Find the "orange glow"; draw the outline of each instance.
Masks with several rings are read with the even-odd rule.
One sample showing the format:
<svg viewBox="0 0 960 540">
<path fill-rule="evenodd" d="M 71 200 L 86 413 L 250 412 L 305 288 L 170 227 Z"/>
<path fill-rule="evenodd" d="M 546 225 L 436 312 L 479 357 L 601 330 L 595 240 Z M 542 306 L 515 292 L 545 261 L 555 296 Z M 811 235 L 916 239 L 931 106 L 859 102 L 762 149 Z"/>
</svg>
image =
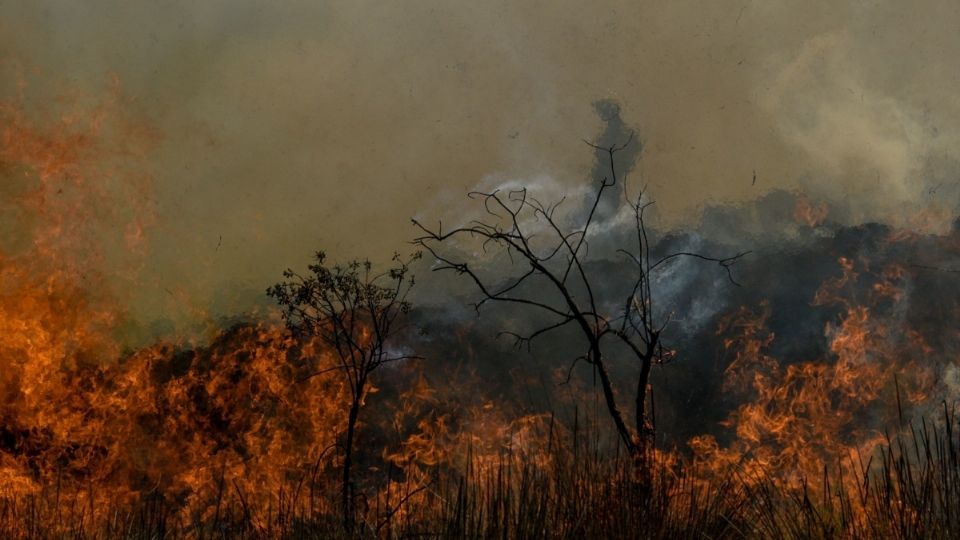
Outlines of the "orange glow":
<svg viewBox="0 0 960 540">
<path fill-rule="evenodd" d="M 825 220 L 828 214 L 828 207 L 826 203 L 822 201 L 815 204 L 811 202 L 808 196 L 802 194 L 798 196 L 794 210 L 794 219 L 799 223 L 811 227 L 815 227 L 821 225 Z"/>
<path fill-rule="evenodd" d="M 906 405 L 922 403 L 933 387 L 933 373 L 920 362 L 933 351 L 918 333 L 908 329 L 903 340 L 896 337 L 900 331 L 873 317 L 871 307 L 853 302 L 844 292 L 861 273 L 851 259 L 839 258 L 840 276 L 827 280 L 816 294 L 813 305 L 842 306 L 842 315 L 837 323 L 827 323 L 824 332 L 830 343 L 828 357 L 787 363 L 768 354 L 777 337 L 767 327 L 772 314 L 766 302 L 755 309 L 744 307 L 727 317 L 719 329 L 733 358 L 725 374 L 726 389 L 739 395 L 742 401 L 723 423 L 736 434 L 729 444 L 723 445 L 710 435 L 693 438 L 689 443 L 696 457 L 712 475 L 732 467 L 742 471 L 746 479 L 774 478 L 785 489 L 816 491 L 826 469 L 847 482 L 848 493 L 857 493 L 859 468 L 885 440 L 882 430 L 897 426 L 898 410 L 889 400 L 900 391 Z M 905 274 L 903 267 L 891 266 L 879 272 L 880 280 L 872 287 L 877 296 L 867 301 L 899 302 L 903 296 L 898 284 Z"/>
</svg>

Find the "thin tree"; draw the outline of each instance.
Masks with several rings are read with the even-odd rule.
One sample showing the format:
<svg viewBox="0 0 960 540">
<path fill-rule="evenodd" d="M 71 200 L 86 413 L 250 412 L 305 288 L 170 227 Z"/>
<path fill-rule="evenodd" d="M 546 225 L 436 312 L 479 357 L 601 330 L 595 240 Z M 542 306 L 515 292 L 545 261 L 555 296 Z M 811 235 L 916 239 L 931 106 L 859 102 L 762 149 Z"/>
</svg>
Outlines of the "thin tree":
<svg viewBox="0 0 960 540">
<path fill-rule="evenodd" d="M 346 431 L 343 437 L 342 489 L 341 493 L 344 527 L 351 532 L 354 524 L 352 468 L 355 437 L 360 410 L 373 373 L 384 364 L 417 357 L 395 348 L 394 340 L 406 326 L 401 320 L 412 309 L 407 297 L 414 283 L 409 264 L 419 257 L 419 252 L 404 261 L 398 254 L 393 257 L 394 265 L 382 273 L 375 273 L 370 261 L 354 260 L 344 265 L 327 265 L 325 252 L 317 252 L 307 274 L 302 275 L 289 269 L 284 272 L 285 281 L 274 285 L 267 290 L 267 294 L 276 299 L 282 308 L 285 321 L 292 332 L 319 337 L 333 351 L 336 362 L 335 366 L 317 371 L 312 376 L 333 370 L 339 371 L 347 382 L 350 392 L 350 401 Z"/>
<path fill-rule="evenodd" d="M 423 234 L 414 240 L 436 260 L 434 271 L 452 271 L 470 278 L 483 297 L 473 305 L 479 311 L 485 303 L 495 302 L 519 305 L 538 312 L 546 318 L 545 322 L 528 334 L 502 332 L 515 338 L 516 344 L 529 346 L 534 339 L 569 326 L 575 327 L 585 341 L 585 350 L 571 366 L 582 360 L 592 367 L 599 381 L 606 407 L 621 441 L 634 456 L 645 459 L 653 437 L 653 424 L 647 410 L 647 399 L 652 366 L 666 362 L 674 354 L 664 343 L 662 336 L 671 316 L 659 308 L 651 277 L 659 270 L 678 258 L 689 257 L 718 264 L 732 284 L 736 284 L 730 267 L 748 252 L 744 252 L 728 257 L 713 257 L 691 252 L 677 252 L 658 258 L 653 257 L 644 214 L 652 204 L 642 191 L 631 201 L 624 181 L 617 209 L 622 203 L 630 206 L 635 244 L 632 250 L 625 247 L 617 250 L 634 268 L 634 278 L 615 302 L 602 301 L 598 296 L 597 285 L 603 277 L 590 263 L 589 244 L 598 216 L 598 209 L 605 197 L 615 195 L 618 178 L 613 156 L 631 143 L 632 137 L 624 144 L 602 147 L 587 142 L 608 161 L 610 175 L 600 180 L 586 210 L 565 221 L 556 213 L 563 200 L 547 205 L 532 197 L 526 188 L 507 191 L 471 192 L 467 197 L 481 201 L 487 217 L 450 230 L 443 230 L 442 223 L 435 229 L 412 220 Z M 623 344 L 638 368 L 634 401 L 634 426 L 630 427 L 621 410 L 610 374 L 611 357 L 607 352 L 613 343 Z M 480 270 L 482 257 L 491 252 L 506 254 L 515 264 L 498 269 L 503 274 L 490 276 Z M 473 250 L 474 257 L 458 256 L 454 246 L 457 241 L 480 241 L 483 250 Z"/>
</svg>

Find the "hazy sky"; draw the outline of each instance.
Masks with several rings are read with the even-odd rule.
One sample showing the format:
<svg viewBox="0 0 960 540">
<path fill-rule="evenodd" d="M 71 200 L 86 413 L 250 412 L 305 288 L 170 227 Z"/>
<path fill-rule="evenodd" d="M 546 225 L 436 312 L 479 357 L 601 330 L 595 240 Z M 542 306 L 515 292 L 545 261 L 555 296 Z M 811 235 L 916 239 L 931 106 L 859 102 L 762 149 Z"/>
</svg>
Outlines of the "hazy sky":
<svg viewBox="0 0 960 540">
<path fill-rule="evenodd" d="M 33 73 L 27 93 L 63 86 L 97 94 L 115 73 L 125 94 L 161 135 L 146 164 L 155 180 L 157 222 L 151 230 L 143 281 L 149 284 L 137 305 L 147 316 L 174 316 L 183 310 L 165 290 L 184 291 L 200 305 L 235 310 L 289 267 L 303 264 L 312 250 L 324 247 L 336 255 L 381 257 L 404 246 L 413 234 L 408 218 L 449 215 L 469 188 L 498 179 L 534 179 L 567 187 L 586 181 L 592 155 L 580 140 L 597 135 L 602 126 L 591 103 L 604 98 L 620 102 L 624 121 L 638 128 L 646 147 L 637 172 L 655 195 L 661 215 L 673 224 L 696 227 L 697 210 L 710 203 L 746 201 L 775 188 L 803 188 L 821 198 L 850 198 L 864 219 L 897 216 L 927 206 L 939 188 L 939 204 L 957 181 L 960 126 L 960 4 L 953 1 L 501 2 L 99 1 L 0 1 L 0 54 L 4 63 Z M 11 90 L 11 69 L 3 69 L 5 93 Z"/>
</svg>

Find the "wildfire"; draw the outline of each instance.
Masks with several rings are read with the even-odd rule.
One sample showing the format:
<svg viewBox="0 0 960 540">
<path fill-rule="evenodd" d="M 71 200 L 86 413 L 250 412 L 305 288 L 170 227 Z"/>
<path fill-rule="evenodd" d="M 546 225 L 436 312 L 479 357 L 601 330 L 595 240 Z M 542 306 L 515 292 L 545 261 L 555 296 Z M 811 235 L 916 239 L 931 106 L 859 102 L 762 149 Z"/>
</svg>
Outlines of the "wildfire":
<svg viewBox="0 0 960 540">
<path fill-rule="evenodd" d="M 107 360 L 119 357 L 119 346 L 110 336 L 121 315 L 108 289 L 103 261 L 119 262 L 118 245 L 111 244 L 107 224 L 124 217 L 143 224 L 152 220 L 149 210 L 119 205 L 117 211 L 110 210 L 114 195 L 142 194 L 149 190 L 142 176 L 122 177 L 122 160 L 139 158 L 146 143 L 131 136 L 123 144 L 106 149 L 101 143 L 109 130 L 133 134 L 123 119 L 107 122 L 119 88 L 113 87 L 110 97 L 92 111 L 67 113 L 44 125 L 33 123 L 17 101 L 0 103 L 0 119 L 4 125 L 0 137 L 0 155 L 6 187 L 0 210 L 0 223 L 17 231 L 29 231 L 24 237 L 0 237 L 0 361 L 4 362 L 0 382 L 0 418 L 4 418 L 3 459 L 7 471 L 0 491 L 36 490 L 42 482 L 57 478 L 55 472 L 44 468 L 50 462 L 95 476 L 91 464 L 104 449 L 99 443 L 99 434 L 106 419 L 89 411 L 90 402 L 99 399 L 99 378 Z M 70 392 L 71 384 L 89 392 Z M 72 439 L 72 444 L 61 446 L 63 439 Z"/>
<path fill-rule="evenodd" d="M 52 120 L 30 118 L 16 102 L 0 104 L 3 126 L 0 150 L 7 185 L 0 220 L 29 236 L 1 239 L 0 266 L 0 499 L 47 495 L 55 486 L 57 498 L 74 498 L 76 507 L 94 509 L 87 519 L 102 519 L 112 504 L 127 503 L 158 493 L 192 519 L 207 520 L 217 512 L 224 494 L 250 508 L 267 508 L 281 492 L 293 490 L 286 504 L 304 515 L 331 512 L 330 499 L 294 489 L 336 468 L 349 391 L 329 352 L 314 340 L 293 337 L 277 322 L 245 324 L 222 332 L 203 348 L 162 342 L 128 353 L 113 335 L 124 316 L 115 284 L 119 260 L 137 266 L 125 253 L 140 254 L 153 217 L 149 207 L 150 179 L 132 171 L 126 161 L 142 159 L 152 139 L 151 130 L 136 128 L 121 114 L 119 88 L 115 80 L 109 97 L 92 110 L 76 110 Z M 474 466 L 486 471 L 505 451 L 533 453 L 545 420 L 541 414 L 514 419 L 491 408 L 459 409 L 446 398 L 442 404 L 422 377 L 396 400 L 394 426 L 373 426 L 373 435 L 393 432 L 382 452 L 384 462 L 402 472 L 403 482 L 377 481 L 389 502 L 393 494 L 430 481 L 430 467 L 462 465 L 463 451 L 471 447 Z M 136 273 L 120 268 L 121 279 Z"/>
<path fill-rule="evenodd" d="M 332 376 L 307 377 L 329 358 L 313 342 L 295 340 L 275 324 L 248 325 L 224 333 L 203 350 L 162 343 L 126 354 L 114 335 L 124 317 L 116 285 L 135 275 L 145 233 L 153 220 L 150 178 L 142 175 L 142 160 L 156 136 L 126 116 L 118 83 L 114 80 L 107 97 L 90 110 L 81 107 L 51 119 L 50 113 L 29 116 L 18 102 L 0 103 L 0 155 L 5 183 L 0 222 L 26 235 L 0 238 L 0 470 L 0 497 L 11 498 L 42 494 L 55 486 L 58 497 L 77 497 L 96 512 L 106 512 L 110 503 L 127 502 L 155 492 L 180 503 L 187 512 L 209 513 L 217 486 L 225 484 L 251 503 L 318 464 L 320 450 L 330 447 L 337 434 L 343 386 Z"/>
<path fill-rule="evenodd" d="M 90 520 L 106 519 L 110 507 L 156 496 L 177 509 L 187 522 L 215 520 L 225 499 L 241 505 L 255 523 L 278 504 L 295 515 L 334 515 L 336 498 L 313 488 L 330 485 L 342 457 L 339 448 L 351 392 L 332 353 L 316 339 L 291 334 L 275 320 L 254 321 L 224 329 L 205 344 L 157 343 L 131 351 L 115 335 L 124 318 L 119 284 L 134 278 L 153 220 L 150 179 L 137 171 L 156 135 L 122 114 L 120 86 L 114 81 L 109 97 L 91 110 L 79 109 L 52 119 L 29 117 L 16 102 L 0 103 L 0 173 L 4 178 L 0 223 L 26 234 L 0 238 L 0 500 L 66 498 Z M 832 316 L 821 330 L 828 348 L 820 358 L 777 358 L 771 303 L 740 307 L 722 318 L 718 331 L 728 361 L 721 386 L 733 403 L 717 432 L 696 436 L 688 442 L 704 486 L 734 469 L 749 483 L 774 478 L 786 490 L 808 489 L 827 467 L 839 469 L 842 480 L 852 484 L 887 438 L 884 429 L 899 427 L 905 414 L 943 396 L 943 385 L 956 384 L 956 365 L 945 361 L 942 374 L 930 360 L 939 349 L 903 319 L 913 277 L 909 266 L 898 263 L 872 268 L 866 257 L 838 257 L 838 274 L 826 279 L 809 301 Z M 449 388 L 430 383 L 421 364 L 412 361 L 384 370 L 387 384 L 366 387 L 381 402 L 378 415 L 365 416 L 359 427 L 359 460 L 367 468 L 358 493 L 368 500 L 357 509 L 371 523 L 408 517 L 412 509 L 434 509 L 447 503 L 438 481 L 442 472 L 483 485 L 521 477 L 548 477 L 544 497 L 561 497 L 552 471 L 579 459 L 577 419 L 572 427 L 550 412 L 499 401 L 474 372 L 449 377 Z M 597 389 L 570 381 L 570 367 L 557 368 L 557 399 L 568 405 L 589 401 Z M 825 223 L 828 206 L 799 196 L 793 217 L 813 228 Z M 688 460 L 683 450 L 655 449 L 654 463 L 671 473 Z M 917 236 L 894 232 L 884 242 L 916 242 Z M 619 483 L 630 486 L 645 480 L 638 476 Z M 459 352 L 468 357 L 477 353 L 465 344 Z M 694 497 L 673 487 L 676 497 Z"/>
<path fill-rule="evenodd" d="M 894 304 L 903 301 L 902 286 L 908 274 L 901 266 L 889 266 L 876 274 L 858 271 L 853 259 L 839 258 L 840 276 L 827 280 L 815 294 L 814 305 L 841 307 L 838 323 L 828 322 L 823 332 L 829 341 L 829 358 L 785 362 L 768 355 L 777 338 L 768 328 L 771 311 L 765 302 L 755 309 L 744 306 L 726 318 L 719 327 L 727 349 L 734 356 L 725 373 L 725 387 L 738 395 L 741 402 L 723 423 L 736 434 L 728 444 L 720 444 L 713 435 L 696 437 L 689 442 L 698 460 L 715 474 L 732 467 L 744 471 L 744 477 L 756 481 L 773 477 L 788 489 L 819 491 L 825 468 L 846 481 L 848 493 L 857 493 L 865 464 L 887 440 L 883 431 L 898 425 L 906 407 L 922 404 L 935 385 L 931 366 L 923 367 L 922 360 L 931 356 L 932 349 L 916 331 L 893 326 L 873 314 L 871 307 L 886 302 Z M 878 280 L 872 285 L 873 296 L 865 306 L 853 300 L 848 292 L 861 277 Z M 889 397 L 903 394 L 903 402 L 892 406 Z"/>
</svg>

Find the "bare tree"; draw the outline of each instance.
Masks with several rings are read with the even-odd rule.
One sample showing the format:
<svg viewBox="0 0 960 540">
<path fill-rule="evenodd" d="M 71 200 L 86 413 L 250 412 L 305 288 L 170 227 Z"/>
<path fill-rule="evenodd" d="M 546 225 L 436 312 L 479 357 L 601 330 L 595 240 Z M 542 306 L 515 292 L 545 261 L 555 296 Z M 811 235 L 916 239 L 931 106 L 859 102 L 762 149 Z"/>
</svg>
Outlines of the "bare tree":
<svg viewBox="0 0 960 540">
<path fill-rule="evenodd" d="M 645 458 L 654 432 L 647 410 L 647 397 L 652 366 L 667 361 L 673 354 L 663 343 L 662 335 L 670 320 L 670 315 L 655 309 L 657 299 L 651 279 L 655 272 L 682 256 L 717 263 L 735 285 L 730 267 L 747 252 L 727 257 L 713 257 L 690 252 L 678 252 L 653 259 L 644 214 L 652 203 L 642 191 L 631 201 L 624 181 L 620 204 L 630 204 L 636 245 L 633 250 L 617 249 L 635 267 L 633 281 L 614 304 L 600 300 L 597 293 L 598 276 L 595 267 L 590 267 L 589 244 L 601 202 L 619 182 L 613 156 L 632 142 L 632 136 L 625 144 L 604 147 L 586 143 L 608 160 L 610 173 L 600 181 L 587 210 L 567 223 L 556 213 L 563 200 L 549 205 L 542 203 L 528 193 L 526 188 L 508 191 L 472 192 L 467 196 L 482 201 L 487 217 L 447 231 L 439 224 L 435 230 L 413 220 L 423 234 L 414 241 L 436 259 L 435 271 L 450 270 L 469 277 L 484 297 L 474 305 L 477 310 L 489 302 L 516 304 L 540 312 L 549 320 L 528 334 L 509 333 L 519 345 L 529 345 L 535 338 L 572 325 L 585 340 L 585 352 L 572 363 L 582 360 L 592 366 L 599 381 L 606 406 L 620 439 L 629 451 L 639 458 Z M 624 345 L 639 368 L 634 399 L 635 423 L 631 428 L 621 411 L 610 375 L 609 349 L 612 342 Z M 472 240 L 481 242 L 482 251 L 506 254 L 522 270 L 514 275 L 487 275 L 479 269 L 480 255 L 474 258 L 457 256 L 452 244 L 458 240 Z"/>
<path fill-rule="evenodd" d="M 400 319 L 409 313 L 411 306 L 406 297 L 415 283 L 409 267 L 411 261 L 420 257 L 419 253 L 404 261 L 398 254 L 393 257 L 394 266 L 382 273 L 373 273 L 371 262 L 354 260 L 344 265 L 328 266 L 325 253 L 319 251 L 305 276 L 288 269 L 283 273 L 287 280 L 271 287 L 266 291 L 283 307 L 284 320 L 293 332 L 317 336 L 334 351 L 338 365 L 315 372 L 310 377 L 334 370 L 340 371 L 349 385 L 351 399 L 348 415 L 346 432 L 343 437 L 342 502 L 344 524 L 349 532 L 354 526 L 352 467 L 354 441 L 359 414 L 371 375 L 383 364 L 416 357 L 393 349 L 392 341 L 404 327 Z"/>
</svg>

